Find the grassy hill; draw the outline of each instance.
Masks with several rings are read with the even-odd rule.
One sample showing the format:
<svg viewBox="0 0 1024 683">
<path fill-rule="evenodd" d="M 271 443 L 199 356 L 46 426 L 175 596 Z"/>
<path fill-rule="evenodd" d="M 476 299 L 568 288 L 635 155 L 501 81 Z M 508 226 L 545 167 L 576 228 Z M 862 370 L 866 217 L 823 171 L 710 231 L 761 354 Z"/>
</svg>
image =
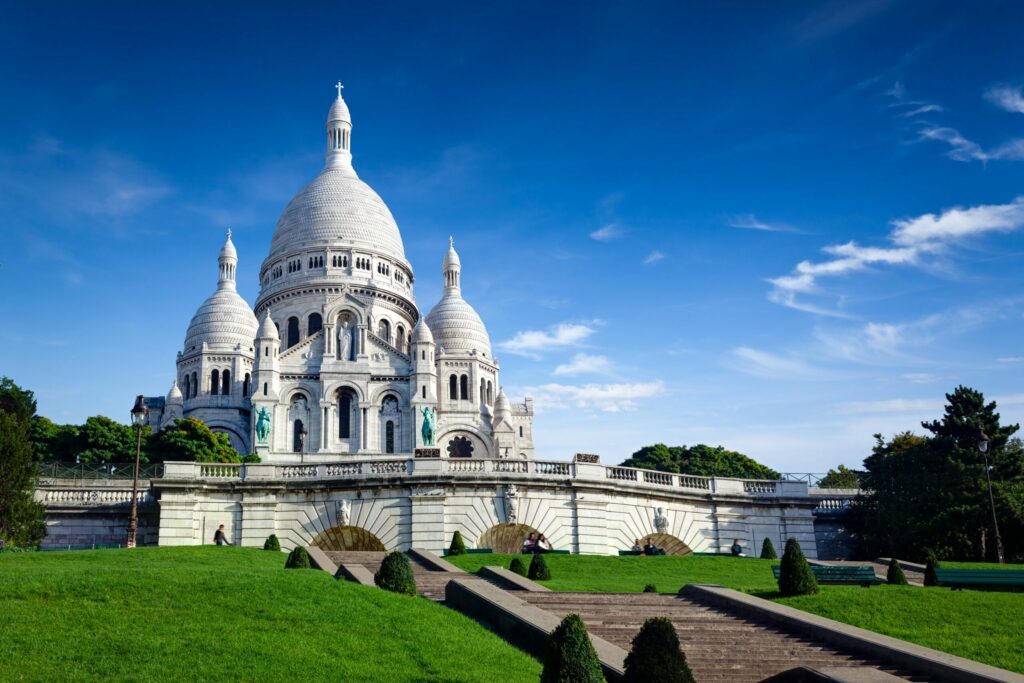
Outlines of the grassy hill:
<svg viewBox="0 0 1024 683">
<path fill-rule="evenodd" d="M 537 681 L 541 665 L 469 619 L 422 598 L 401 596 L 336 580 L 317 570 L 283 570 L 285 554 L 259 550 L 210 547 L 0 554 L 0 680 L 228 680 Z"/>
</svg>

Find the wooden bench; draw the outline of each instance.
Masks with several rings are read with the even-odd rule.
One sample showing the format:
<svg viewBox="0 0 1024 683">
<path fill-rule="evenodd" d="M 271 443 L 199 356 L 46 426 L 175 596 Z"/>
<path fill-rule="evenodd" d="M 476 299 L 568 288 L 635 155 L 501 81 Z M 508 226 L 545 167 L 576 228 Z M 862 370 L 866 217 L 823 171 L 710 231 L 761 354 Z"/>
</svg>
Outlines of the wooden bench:
<svg viewBox="0 0 1024 683">
<path fill-rule="evenodd" d="M 839 566 L 811 565 L 811 569 L 818 583 L 834 585 L 854 585 L 869 586 L 884 582 L 875 575 L 874 570 L 871 566 Z M 780 565 L 772 565 L 773 576 L 778 580 L 780 576 Z"/>
<path fill-rule="evenodd" d="M 492 554 L 493 550 L 490 548 L 466 548 L 466 554 Z M 449 549 L 443 549 L 443 556 L 447 556 L 449 553 Z"/>
<path fill-rule="evenodd" d="M 950 569 L 936 568 L 936 574 L 940 585 L 949 587 L 955 590 L 966 588 L 1014 589 L 1024 589 L 1024 570 L 978 569 Z"/>
</svg>

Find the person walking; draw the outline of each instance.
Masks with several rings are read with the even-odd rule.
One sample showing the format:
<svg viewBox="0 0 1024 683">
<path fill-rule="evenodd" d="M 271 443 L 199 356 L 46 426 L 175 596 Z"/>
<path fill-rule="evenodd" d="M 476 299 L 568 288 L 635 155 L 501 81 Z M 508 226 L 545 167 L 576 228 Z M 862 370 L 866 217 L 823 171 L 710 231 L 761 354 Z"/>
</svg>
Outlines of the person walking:
<svg viewBox="0 0 1024 683">
<path fill-rule="evenodd" d="M 232 545 L 227 539 L 224 529 L 225 528 L 223 524 L 221 524 L 216 531 L 214 537 L 214 541 L 216 545 Z"/>
</svg>

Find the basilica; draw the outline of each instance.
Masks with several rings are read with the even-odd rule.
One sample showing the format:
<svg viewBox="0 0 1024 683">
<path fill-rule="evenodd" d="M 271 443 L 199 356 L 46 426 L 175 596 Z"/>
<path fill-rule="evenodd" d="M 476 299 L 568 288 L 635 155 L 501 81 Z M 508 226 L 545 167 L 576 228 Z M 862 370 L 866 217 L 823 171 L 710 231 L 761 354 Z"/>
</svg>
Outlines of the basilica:
<svg viewBox="0 0 1024 683">
<path fill-rule="evenodd" d="M 215 431 L 225 433 L 239 453 L 256 453 L 264 463 L 326 463 L 344 461 L 344 456 L 431 455 L 454 458 L 533 458 L 532 400 L 514 404 L 500 387 L 499 369 L 485 325 L 461 292 L 461 262 L 451 237 L 442 260 L 443 296 L 425 317 L 413 295 L 414 273 L 405 255 L 401 233 L 389 209 L 376 192 L 358 177 L 351 158 L 352 119 L 339 87 L 326 121 L 326 156 L 323 170 L 291 200 L 276 225 L 269 251 L 260 268 L 260 292 L 253 308 L 236 291 L 237 252 L 229 234 L 219 254 L 217 288 L 193 316 L 178 356 L 176 378 L 166 398 L 148 399 L 150 424 L 157 430 L 182 417 L 197 417 Z"/>
</svg>

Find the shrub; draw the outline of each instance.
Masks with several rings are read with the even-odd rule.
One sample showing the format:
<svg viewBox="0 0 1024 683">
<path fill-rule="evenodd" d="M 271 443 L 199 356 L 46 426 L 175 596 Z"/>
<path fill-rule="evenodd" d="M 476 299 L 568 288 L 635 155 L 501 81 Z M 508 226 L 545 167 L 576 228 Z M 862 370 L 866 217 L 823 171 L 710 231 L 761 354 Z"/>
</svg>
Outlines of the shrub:
<svg viewBox="0 0 1024 683">
<path fill-rule="evenodd" d="M 935 570 L 941 566 L 934 552 L 930 549 L 926 551 L 926 563 L 924 579 L 924 586 L 939 586 L 939 581 Z"/>
<path fill-rule="evenodd" d="M 908 585 L 907 580 L 897 559 L 894 557 L 891 558 L 886 577 L 886 583 L 892 585 Z"/>
<path fill-rule="evenodd" d="M 653 584 L 648 583 L 650 584 L 646 584 L 643 590 L 644 593 L 656 593 L 657 591 L 656 586 Z"/>
<path fill-rule="evenodd" d="M 304 547 L 298 546 L 289 553 L 285 566 L 286 569 L 309 569 L 311 566 L 309 555 Z"/>
<path fill-rule="evenodd" d="M 548 567 L 545 559 L 542 554 L 534 554 L 529 567 L 528 574 L 528 578 L 532 580 L 551 580 L 551 573 Z"/>
<path fill-rule="evenodd" d="M 521 576 L 527 577 L 528 572 L 526 566 L 520 558 L 517 557 L 512 559 L 509 568 L 509 570 Z"/>
<path fill-rule="evenodd" d="M 577 614 L 568 614 L 549 638 L 548 647 L 541 676 L 541 683 L 604 683 L 605 680 L 599 659 L 582 621 Z"/>
<path fill-rule="evenodd" d="M 778 583 L 780 592 L 784 596 L 791 596 L 815 594 L 819 592 L 818 584 L 798 542 L 792 538 L 787 541 L 781 563 Z"/>
<path fill-rule="evenodd" d="M 386 556 L 374 578 L 376 585 L 383 589 L 393 592 L 410 595 L 416 595 L 417 590 L 412 568 L 406 555 L 398 551 L 394 551 Z"/>
<path fill-rule="evenodd" d="M 275 534 L 271 534 L 266 540 L 263 546 L 264 550 L 278 551 L 282 550 L 278 539 Z"/>
<path fill-rule="evenodd" d="M 661 617 L 647 619 L 633 640 L 631 649 L 625 660 L 625 670 L 624 681 L 638 683 L 652 681 L 668 683 L 695 683 L 684 654 L 681 650 L 677 633 L 670 620 Z"/>
<path fill-rule="evenodd" d="M 762 546 L 760 557 L 762 559 L 774 560 L 778 559 L 776 551 L 769 537 L 765 537 Z"/>
<path fill-rule="evenodd" d="M 450 556 L 466 555 L 466 548 L 460 531 L 456 530 L 453 535 L 451 543 L 447 554 Z"/>
</svg>

